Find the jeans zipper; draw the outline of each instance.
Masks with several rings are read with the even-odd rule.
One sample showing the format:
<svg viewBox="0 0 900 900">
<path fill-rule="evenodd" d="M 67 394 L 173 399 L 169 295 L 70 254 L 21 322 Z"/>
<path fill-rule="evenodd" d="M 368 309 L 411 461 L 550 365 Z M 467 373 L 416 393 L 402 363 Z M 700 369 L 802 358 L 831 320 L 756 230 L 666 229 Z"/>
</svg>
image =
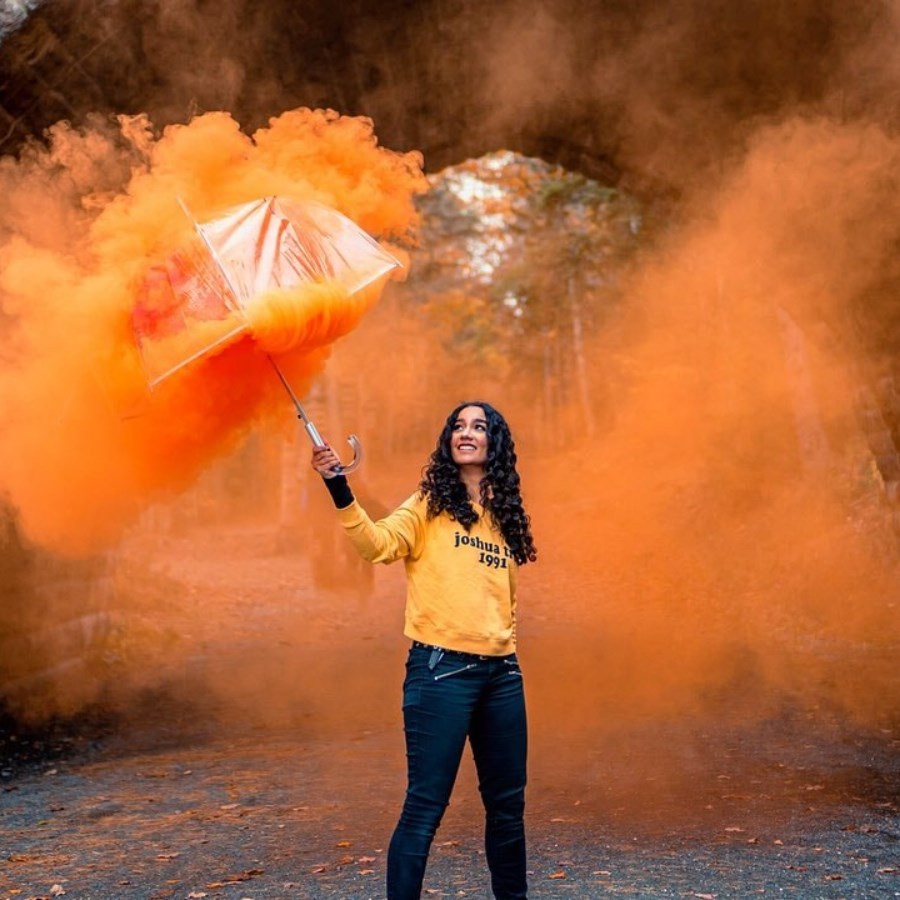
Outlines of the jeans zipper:
<svg viewBox="0 0 900 900">
<path fill-rule="evenodd" d="M 451 676 L 456 675 L 476 667 L 477 663 L 470 663 L 459 669 L 453 670 L 453 671 L 434 676 L 434 682 Z"/>
</svg>

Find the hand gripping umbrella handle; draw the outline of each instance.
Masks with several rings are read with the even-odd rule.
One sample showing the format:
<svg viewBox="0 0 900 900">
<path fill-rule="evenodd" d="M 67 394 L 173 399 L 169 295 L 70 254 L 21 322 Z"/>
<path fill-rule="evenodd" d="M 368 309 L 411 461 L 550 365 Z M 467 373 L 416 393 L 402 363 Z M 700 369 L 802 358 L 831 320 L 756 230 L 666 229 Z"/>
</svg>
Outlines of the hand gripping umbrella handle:
<svg viewBox="0 0 900 900">
<path fill-rule="evenodd" d="M 362 462 L 363 454 L 361 443 L 355 434 L 350 434 L 347 439 L 353 451 L 354 456 L 351 462 L 347 464 L 342 464 L 335 470 L 340 474 L 349 474 L 356 470 Z M 298 417 L 303 423 L 306 431 L 315 447 L 323 447 L 327 444 L 322 438 L 313 422 L 309 420 L 302 408 L 298 406 Z"/>
</svg>

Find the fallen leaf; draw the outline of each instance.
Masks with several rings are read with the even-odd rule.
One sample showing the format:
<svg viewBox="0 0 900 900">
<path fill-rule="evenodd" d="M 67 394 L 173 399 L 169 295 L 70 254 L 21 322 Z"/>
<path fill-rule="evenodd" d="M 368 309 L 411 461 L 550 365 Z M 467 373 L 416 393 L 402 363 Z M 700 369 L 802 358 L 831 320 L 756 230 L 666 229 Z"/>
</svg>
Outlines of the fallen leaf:
<svg viewBox="0 0 900 900">
<path fill-rule="evenodd" d="M 189 900 L 199 900 L 208 896 L 206 892 L 198 891 L 191 891 L 187 896 Z"/>
<path fill-rule="evenodd" d="M 354 856 L 344 855 L 346 856 L 341 857 L 337 864 L 338 865 L 343 866 L 348 865 L 355 862 Z"/>
<path fill-rule="evenodd" d="M 51 896 L 56 897 L 66 894 L 65 889 L 59 884 L 55 884 L 51 887 L 49 892 Z"/>
<path fill-rule="evenodd" d="M 567 876 L 565 871 L 560 870 L 552 873 L 549 876 L 550 879 L 565 879 Z"/>
<path fill-rule="evenodd" d="M 259 869 L 251 869 L 238 874 L 227 876 L 220 881 L 217 881 L 206 884 L 206 888 L 211 889 L 216 889 L 224 887 L 228 885 L 250 880 L 252 878 L 257 875 L 263 874 L 263 870 Z"/>
<path fill-rule="evenodd" d="M 348 848 L 352 846 L 351 841 L 347 840 L 340 840 L 335 845 L 336 848 Z"/>
<path fill-rule="evenodd" d="M 260 869 L 249 869 L 234 875 L 225 876 L 227 877 L 223 880 L 227 883 L 235 883 L 247 881 L 258 875 L 265 873 Z"/>
<path fill-rule="evenodd" d="M 876 874 L 900 874 L 900 868 L 896 867 L 882 867 L 876 870 Z"/>
<path fill-rule="evenodd" d="M 595 870 L 591 872 L 591 875 L 600 876 L 610 876 L 612 873 L 608 870 Z"/>
<path fill-rule="evenodd" d="M 367 875 L 374 874 L 375 869 L 362 869 L 358 871 L 359 876 L 360 875 Z"/>
<path fill-rule="evenodd" d="M 824 880 L 833 881 L 843 880 L 843 875 L 835 873 L 836 874 L 829 874 L 824 876 Z"/>
<path fill-rule="evenodd" d="M 180 853 L 172 851 L 173 852 L 160 853 L 156 855 L 156 859 L 161 860 L 169 860 L 174 859 L 180 856 Z"/>
<path fill-rule="evenodd" d="M 729 826 L 724 828 L 724 832 L 736 833 L 740 833 L 744 831 L 744 828 L 737 826 Z"/>
</svg>

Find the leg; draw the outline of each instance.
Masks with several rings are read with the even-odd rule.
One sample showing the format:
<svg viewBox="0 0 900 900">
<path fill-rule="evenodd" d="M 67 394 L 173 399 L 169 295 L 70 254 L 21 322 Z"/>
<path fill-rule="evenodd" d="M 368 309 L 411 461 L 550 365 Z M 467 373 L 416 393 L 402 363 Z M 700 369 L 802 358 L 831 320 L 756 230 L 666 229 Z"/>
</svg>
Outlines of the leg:
<svg viewBox="0 0 900 900">
<path fill-rule="evenodd" d="M 490 868 L 494 896 L 499 900 L 523 900 L 527 897 L 524 810 L 526 777 L 527 735 L 524 695 L 521 673 L 514 657 L 491 662 L 493 670 L 489 685 L 474 712 L 470 736 L 486 815 L 485 836 L 486 857 Z"/>
<path fill-rule="evenodd" d="M 408 785 L 404 806 L 389 847 L 387 879 L 387 900 L 417 900 L 420 896 L 428 855 L 433 838 L 448 803 L 457 774 L 477 693 L 477 684 L 463 675 L 453 675 L 435 682 L 433 671 L 428 668 L 429 650 L 410 650 L 404 689 L 404 725 L 407 749 Z"/>
</svg>

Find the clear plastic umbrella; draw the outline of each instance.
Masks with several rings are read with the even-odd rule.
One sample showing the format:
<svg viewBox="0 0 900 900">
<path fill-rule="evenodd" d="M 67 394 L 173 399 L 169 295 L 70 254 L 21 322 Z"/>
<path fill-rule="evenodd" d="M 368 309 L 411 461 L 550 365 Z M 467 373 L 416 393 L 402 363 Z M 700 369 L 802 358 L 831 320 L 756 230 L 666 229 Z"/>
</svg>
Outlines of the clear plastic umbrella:
<svg viewBox="0 0 900 900">
<path fill-rule="evenodd" d="M 251 306 L 263 296 L 313 283 L 328 282 L 351 296 L 402 264 L 346 216 L 327 206 L 272 196 L 235 206 L 203 222 L 196 222 L 182 203 L 195 228 L 195 239 L 173 253 L 163 265 L 154 267 L 146 276 L 131 318 L 150 388 L 194 362 L 251 331 Z M 318 447 L 324 443 L 274 359 L 267 354 L 311 440 Z M 355 435 L 349 437 L 355 458 L 342 471 L 353 471 L 361 460 L 361 448 Z"/>
</svg>

